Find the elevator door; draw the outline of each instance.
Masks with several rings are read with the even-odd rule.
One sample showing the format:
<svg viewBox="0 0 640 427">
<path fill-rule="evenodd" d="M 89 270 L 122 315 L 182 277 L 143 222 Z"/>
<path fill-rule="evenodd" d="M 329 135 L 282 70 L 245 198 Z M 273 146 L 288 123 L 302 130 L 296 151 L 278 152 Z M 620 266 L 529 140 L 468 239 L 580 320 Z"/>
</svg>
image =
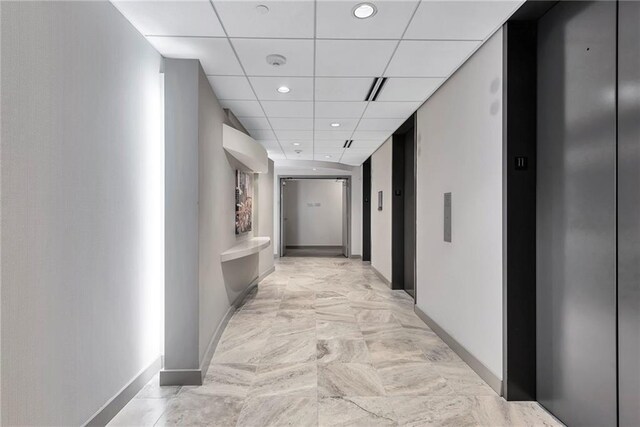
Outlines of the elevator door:
<svg viewBox="0 0 640 427">
<path fill-rule="evenodd" d="M 392 185 L 393 189 L 392 210 L 392 284 L 394 289 L 403 289 L 415 299 L 415 248 L 416 244 L 415 237 L 416 232 L 415 203 L 415 116 L 411 116 L 393 135 L 392 156 Z"/>
<path fill-rule="evenodd" d="M 537 195 L 537 400 L 566 424 L 574 426 L 616 426 L 616 165 L 616 2 L 560 2 L 538 22 Z"/>
<path fill-rule="evenodd" d="M 618 92 L 618 266 L 619 384 L 619 413 L 620 427 L 640 426 L 640 2 L 624 1 L 619 3 L 618 73 L 619 77 Z"/>
</svg>

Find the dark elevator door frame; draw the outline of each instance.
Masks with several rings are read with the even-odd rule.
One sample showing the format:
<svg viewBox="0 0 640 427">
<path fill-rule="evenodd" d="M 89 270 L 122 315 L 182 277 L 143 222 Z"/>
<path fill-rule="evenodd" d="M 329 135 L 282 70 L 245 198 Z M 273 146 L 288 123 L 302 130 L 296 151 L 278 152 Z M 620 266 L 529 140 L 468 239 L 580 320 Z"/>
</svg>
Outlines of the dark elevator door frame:
<svg viewBox="0 0 640 427">
<path fill-rule="evenodd" d="M 415 239 L 416 233 L 416 172 L 416 158 L 415 154 L 416 146 L 416 136 L 415 113 L 393 134 L 392 142 L 392 289 L 403 289 L 415 299 L 416 284 L 415 275 L 416 243 Z"/>
</svg>

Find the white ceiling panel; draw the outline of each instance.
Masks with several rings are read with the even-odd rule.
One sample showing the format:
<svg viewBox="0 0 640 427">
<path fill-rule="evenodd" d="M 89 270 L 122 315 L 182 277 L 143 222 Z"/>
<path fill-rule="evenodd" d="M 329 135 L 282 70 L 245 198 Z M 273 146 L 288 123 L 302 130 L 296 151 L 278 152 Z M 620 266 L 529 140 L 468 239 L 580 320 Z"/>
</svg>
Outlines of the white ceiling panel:
<svg viewBox="0 0 640 427">
<path fill-rule="evenodd" d="M 292 117 L 313 118 L 313 102 L 301 101 L 263 101 L 262 104 L 268 117 Z"/>
<path fill-rule="evenodd" d="M 262 139 L 275 139 L 275 136 L 272 130 L 268 129 L 247 129 L 250 134 L 253 138 L 257 140 Z"/>
<path fill-rule="evenodd" d="M 176 58 L 199 59 L 206 74 L 211 75 L 243 75 L 242 69 L 239 64 L 227 39 L 221 38 L 177 37 L 147 37 L 147 39 L 156 50 L 165 57 L 170 58 Z"/>
<path fill-rule="evenodd" d="M 313 40 L 264 39 L 230 39 L 248 76 L 313 76 Z M 276 54 L 284 56 L 287 59 L 285 65 L 275 66 L 271 65 L 266 61 L 267 55 Z"/>
<path fill-rule="evenodd" d="M 354 6 L 358 2 L 329 0 L 318 0 L 317 5 L 317 21 L 316 34 L 317 38 L 348 39 L 400 39 L 415 9 L 418 2 L 401 0 L 387 1 L 375 1 L 377 10 L 376 14 L 367 19 L 356 18 L 353 13 Z"/>
<path fill-rule="evenodd" d="M 258 2 L 247 0 L 214 0 L 215 7 L 229 36 L 234 37 L 291 38 L 314 38 L 314 1 L 272 1 Z M 265 5 L 268 9 L 265 14 L 265 9 L 258 8 L 259 5 Z"/>
<path fill-rule="evenodd" d="M 242 100 L 256 100 L 254 93 L 246 77 L 242 76 L 208 76 L 208 79 L 217 97 L 221 100 L 225 99 Z"/>
<path fill-rule="evenodd" d="M 405 118 L 393 119 L 379 118 L 374 119 L 362 119 L 358 125 L 358 130 L 363 131 L 395 131 L 403 124 L 406 119 Z"/>
<path fill-rule="evenodd" d="M 315 140 L 315 150 L 342 150 L 345 143 L 346 138 L 344 139 L 321 140 Z"/>
<path fill-rule="evenodd" d="M 381 76 L 398 42 L 390 40 L 316 40 L 316 76 L 323 77 L 330 77 L 334 76 L 341 77 L 353 76 L 360 77 L 374 77 Z"/>
<path fill-rule="evenodd" d="M 317 129 L 314 133 L 314 138 L 316 141 L 321 140 L 345 140 L 350 139 L 353 132 L 351 131 L 317 131 Z"/>
<path fill-rule="evenodd" d="M 378 139 L 374 140 L 354 139 L 353 140 L 351 147 L 354 148 L 361 148 L 365 149 L 365 148 L 370 150 L 379 147 L 384 140 L 382 140 L 382 141 Z"/>
<path fill-rule="evenodd" d="M 337 162 L 341 156 L 340 152 L 336 151 L 335 153 L 317 153 L 315 157 L 316 160 L 320 160 L 333 161 Z"/>
<path fill-rule="evenodd" d="M 251 83 L 257 95 L 260 100 L 304 101 L 313 101 L 313 77 L 250 77 Z M 286 93 L 279 93 L 277 89 L 283 86 L 289 87 L 290 92 Z"/>
<path fill-rule="evenodd" d="M 332 119 L 316 118 L 315 123 L 315 131 L 354 131 L 359 120 L 354 118 L 350 119 L 340 119 L 342 118 Z M 330 126 L 335 123 L 341 124 L 337 127 Z"/>
<path fill-rule="evenodd" d="M 268 157 L 273 160 L 283 160 L 288 158 L 281 152 L 275 152 L 268 151 Z"/>
<path fill-rule="evenodd" d="M 377 101 L 423 101 L 429 97 L 440 85 L 444 80 L 444 78 L 388 78 L 382 90 L 377 97 Z"/>
<path fill-rule="evenodd" d="M 294 141 L 288 140 L 290 141 L 280 141 L 281 145 L 287 150 L 293 150 L 300 149 L 302 150 L 313 149 L 314 144 L 313 141 Z"/>
<path fill-rule="evenodd" d="M 310 150 L 303 150 L 299 153 L 297 153 L 293 151 L 285 151 L 285 156 L 286 154 L 287 159 L 308 160 L 313 160 L 313 151 L 309 149 Z"/>
<path fill-rule="evenodd" d="M 304 130 L 309 131 L 313 130 L 313 126 L 314 126 L 312 118 L 279 118 L 275 117 L 273 118 L 269 118 L 273 129 L 277 131 L 280 130 Z"/>
<path fill-rule="evenodd" d="M 344 118 L 360 118 L 367 105 L 367 102 L 315 102 L 315 118 L 327 118 L 331 119 Z"/>
<path fill-rule="evenodd" d="M 454 40 L 484 40 L 499 26 L 521 5 L 524 1 L 449 1 L 438 1 L 428 0 L 422 1 L 405 35 L 404 39 L 426 39 L 435 40 L 439 39 Z"/>
<path fill-rule="evenodd" d="M 274 140 L 257 140 L 258 144 L 259 143 L 268 150 L 281 150 L 281 147 L 278 141 Z"/>
<path fill-rule="evenodd" d="M 313 130 L 276 130 L 277 137 L 281 141 L 297 141 L 301 142 L 308 141 L 313 141 Z"/>
<path fill-rule="evenodd" d="M 183 1 L 130 1 L 111 1 L 116 7 L 133 25 L 142 34 L 148 36 L 191 36 L 214 37 L 224 37 L 225 34 L 209 0 Z"/>
<path fill-rule="evenodd" d="M 318 101 L 364 101 L 373 82 L 373 78 L 339 78 L 316 78 L 315 87 L 315 99 Z"/>
<path fill-rule="evenodd" d="M 265 117 L 261 107 L 258 101 L 227 100 L 221 100 L 220 102 L 224 108 L 230 109 L 236 117 Z"/>
<path fill-rule="evenodd" d="M 412 41 L 402 40 L 385 74 L 390 77 L 448 77 L 481 43 L 477 41 Z"/>
<path fill-rule="evenodd" d="M 421 103 L 419 102 L 370 102 L 362 118 L 372 119 L 383 118 L 407 118 L 420 107 Z"/>
<path fill-rule="evenodd" d="M 383 142 L 393 133 L 390 131 L 364 131 L 356 130 L 353 134 L 352 139 L 354 140 L 354 144 L 359 140 L 377 140 Z"/>
<path fill-rule="evenodd" d="M 271 129 L 269 122 L 265 117 L 237 117 L 238 119 L 246 129 L 261 129 L 259 130 Z"/>
</svg>

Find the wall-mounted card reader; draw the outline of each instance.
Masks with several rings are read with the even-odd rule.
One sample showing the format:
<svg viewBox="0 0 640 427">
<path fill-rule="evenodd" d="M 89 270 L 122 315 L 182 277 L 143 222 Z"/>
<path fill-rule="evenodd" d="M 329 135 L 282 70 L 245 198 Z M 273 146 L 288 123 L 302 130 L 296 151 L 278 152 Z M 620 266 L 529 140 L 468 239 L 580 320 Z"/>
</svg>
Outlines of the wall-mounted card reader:
<svg viewBox="0 0 640 427">
<path fill-rule="evenodd" d="M 444 193 L 444 242 L 452 242 L 452 222 L 451 224 L 452 218 L 451 216 L 452 212 L 452 197 L 451 193 Z"/>
</svg>

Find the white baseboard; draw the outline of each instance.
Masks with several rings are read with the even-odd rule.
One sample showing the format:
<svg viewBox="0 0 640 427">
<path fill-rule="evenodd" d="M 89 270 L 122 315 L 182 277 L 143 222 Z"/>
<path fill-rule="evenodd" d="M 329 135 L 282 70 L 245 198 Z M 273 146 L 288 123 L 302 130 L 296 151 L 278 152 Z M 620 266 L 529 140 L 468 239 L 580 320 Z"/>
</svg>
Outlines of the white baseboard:
<svg viewBox="0 0 640 427">
<path fill-rule="evenodd" d="M 88 426 L 106 426 L 124 407 L 151 379 L 159 370 L 161 366 L 161 358 L 159 357 L 141 371 L 126 385 L 101 408 L 83 425 Z"/>
</svg>

